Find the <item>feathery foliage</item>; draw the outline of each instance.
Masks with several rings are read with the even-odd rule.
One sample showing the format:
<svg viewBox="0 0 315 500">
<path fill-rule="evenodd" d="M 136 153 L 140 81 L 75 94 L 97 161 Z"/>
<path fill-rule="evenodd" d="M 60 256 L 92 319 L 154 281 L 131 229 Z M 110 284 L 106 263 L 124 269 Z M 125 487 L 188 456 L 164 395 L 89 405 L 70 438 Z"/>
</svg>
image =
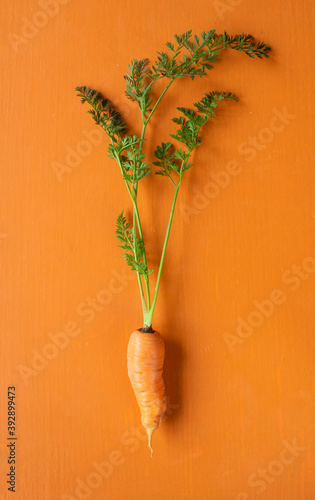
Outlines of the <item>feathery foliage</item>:
<svg viewBox="0 0 315 500">
<path fill-rule="evenodd" d="M 142 113 L 151 111 L 150 105 L 152 104 L 148 87 L 146 84 L 146 67 L 149 61 L 148 59 L 144 59 L 139 61 L 137 59 L 133 59 L 129 65 L 127 74 L 124 77 L 126 81 L 126 89 L 125 93 L 128 99 L 132 101 L 136 101 L 138 104 Z"/>
<path fill-rule="evenodd" d="M 220 92 L 208 92 L 194 105 L 194 109 L 183 107 L 176 108 L 180 114 L 171 120 L 178 126 L 176 132 L 170 135 L 181 147 L 176 146 L 170 142 L 163 142 L 155 148 L 153 167 L 148 162 L 143 151 L 146 130 L 152 116 L 161 100 L 176 78 L 186 78 L 204 77 L 218 59 L 220 52 L 229 49 L 241 52 L 252 58 L 268 58 L 271 48 L 263 41 L 256 42 L 251 35 L 245 34 L 230 35 L 226 32 L 220 34 L 213 30 L 202 32 L 198 37 L 190 30 L 180 35 L 174 35 L 174 42 L 166 42 L 166 50 L 157 53 L 157 58 L 150 67 L 148 59 L 132 59 L 124 78 L 126 82 L 126 97 L 139 106 L 142 120 L 142 132 L 140 137 L 127 134 L 127 126 L 122 117 L 109 100 L 103 97 L 98 91 L 84 86 L 76 88 L 81 101 L 90 105 L 89 113 L 93 119 L 109 136 L 108 155 L 117 162 L 133 205 L 133 223 L 128 222 L 122 210 L 116 221 L 116 235 L 120 246 L 124 251 L 123 256 L 131 269 L 137 274 L 141 297 L 145 327 L 151 327 L 159 288 L 162 269 L 179 188 L 185 171 L 192 167 L 191 156 L 194 149 L 202 143 L 200 133 L 203 126 L 215 117 L 214 111 L 221 100 L 238 100 L 232 93 Z M 150 174 L 154 166 L 157 175 L 169 178 L 175 189 L 157 277 L 152 304 L 150 295 L 149 274 L 153 271 L 148 269 L 144 240 L 138 206 L 138 183 Z M 152 92 L 159 80 L 166 80 L 166 85 L 157 97 L 153 97 Z M 146 298 L 143 288 L 145 284 Z"/>
<path fill-rule="evenodd" d="M 192 29 L 181 35 L 174 35 L 175 43 L 169 42 L 166 43 L 167 50 L 173 55 L 171 56 L 166 52 L 158 52 L 158 57 L 152 68 L 147 70 L 147 75 L 149 79 L 156 80 L 163 76 L 174 78 L 188 76 L 193 79 L 196 76 L 206 76 L 206 70 L 212 69 L 213 63 L 217 61 L 220 49 L 230 49 L 242 51 L 250 57 L 267 57 L 271 48 L 264 42 L 259 41 L 256 43 L 251 35 L 246 34 L 230 35 L 226 32 L 218 35 L 214 29 L 200 34 L 200 36 L 192 35 Z M 182 59 L 178 58 L 184 52 Z"/>
<path fill-rule="evenodd" d="M 148 269 L 146 264 L 144 261 L 144 243 L 142 238 L 134 238 L 133 228 L 132 228 L 130 223 L 126 219 L 122 211 L 118 216 L 116 223 L 116 236 L 120 244 L 118 246 L 124 250 L 124 253 L 122 254 L 131 270 L 136 272 L 145 277 L 153 271 Z"/>
<path fill-rule="evenodd" d="M 199 134 L 201 127 L 207 123 L 211 119 L 215 117 L 214 112 L 218 102 L 224 99 L 231 99 L 236 101 L 237 99 L 232 93 L 218 92 L 210 92 L 203 97 L 200 101 L 194 104 L 197 111 L 187 108 L 180 107 L 176 108 L 184 115 L 177 118 L 173 118 L 172 121 L 178 124 L 179 128 L 175 134 L 171 134 L 171 137 L 184 144 L 189 152 L 202 143 Z"/>
<path fill-rule="evenodd" d="M 126 124 L 120 114 L 114 108 L 111 102 L 103 97 L 99 92 L 91 88 L 85 86 L 75 87 L 81 100 L 82 104 L 86 102 L 92 107 L 88 112 L 92 117 L 97 125 L 99 125 L 109 136 L 116 144 L 119 138 L 123 135 L 127 128 Z"/>
<path fill-rule="evenodd" d="M 108 149 L 110 158 L 119 158 L 121 166 L 123 179 L 126 182 L 133 185 L 151 173 L 149 166 L 144 162 L 145 156 L 141 149 L 142 141 L 136 135 L 130 136 L 126 135 L 121 139 L 119 144 L 110 144 Z"/>
</svg>

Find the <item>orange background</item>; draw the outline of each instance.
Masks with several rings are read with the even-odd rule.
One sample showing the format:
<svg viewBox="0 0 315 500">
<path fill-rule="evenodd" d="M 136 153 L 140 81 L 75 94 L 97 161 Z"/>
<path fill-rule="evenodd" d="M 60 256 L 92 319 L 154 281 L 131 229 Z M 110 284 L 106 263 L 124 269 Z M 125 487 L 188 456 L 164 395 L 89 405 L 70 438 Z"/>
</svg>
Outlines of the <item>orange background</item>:
<svg viewBox="0 0 315 500">
<path fill-rule="evenodd" d="M 312 102 L 314 70 L 311 23 L 314 18 L 313 1 L 268 0 L 256 2 L 246 0 L 150 2 L 62 0 L 56 13 L 56 2 L 2 0 L 1 28 L 2 104 L 1 163 L 1 366 L 0 499 L 13 498 L 7 490 L 7 386 L 16 386 L 17 428 L 17 499 L 30 500 L 118 499 L 239 500 L 311 500 L 315 497 L 314 466 L 315 367 L 314 350 L 315 209 L 313 195 L 315 176 L 312 164 Z M 85 135 L 97 130 L 73 91 L 76 85 L 92 86 L 111 99 L 135 132 L 141 131 L 137 107 L 125 98 L 123 76 L 132 57 L 153 59 L 166 41 L 190 28 L 196 33 L 214 28 L 232 33 L 249 32 L 271 44 L 274 51 L 270 60 L 252 60 L 239 52 L 226 52 L 207 78 L 175 82 L 152 121 L 148 138 L 155 141 L 147 150 L 151 156 L 155 145 L 168 140 L 176 105 L 189 106 L 209 90 L 233 91 L 240 103 L 226 102 L 218 109 L 217 118 L 203 132 L 204 144 L 194 152 L 195 167 L 187 172 L 181 188 L 164 269 L 154 325 L 166 341 L 165 380 L 169 406 L 165 420 L 153 438 L 154 452 L 152 461 L 140 425 L 140 415 L 127 377 L 126 350 L 130 333 L 142 324 L 137 282 L 126 269 L 115 240 L 115 220 L 122 208 L 132 209 L 117 166 L 106 154 L 107 136 Z M 149 261 L 156 271 L 171 203 L 172 187 L 164 178 L 150 176 L 141 183 L 139 196 Z M 58 177 L 56 171 L 62 163 L 69 170 Z M 99 291 L 108 298 L 103 306 L 97 298 Z M 96 471 L 103 461 L 103 479 Z M 80 151 L 72 160 L 68 152 Z M 87 304 L 93 299 L 96 310 Z M 49 2 L 49 15 L 43 13 Z"/>
</svg>

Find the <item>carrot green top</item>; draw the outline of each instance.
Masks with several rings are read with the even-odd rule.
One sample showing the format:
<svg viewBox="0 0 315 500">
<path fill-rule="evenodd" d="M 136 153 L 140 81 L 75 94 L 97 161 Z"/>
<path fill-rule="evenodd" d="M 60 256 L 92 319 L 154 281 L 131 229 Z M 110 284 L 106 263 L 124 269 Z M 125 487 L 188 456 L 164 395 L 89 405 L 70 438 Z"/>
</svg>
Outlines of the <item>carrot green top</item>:
<svg viewBox="0 0 315 500">
<path fill-rule="evenodd" d="M 122 211 L 118 216 L 116 226 L 116 234 L 126 262 L 137 275 L 142 305 L 144 328 L 151 329 L 156 304 L 163 265 L 178 193 L 185 171 L 192 167 L 191 158 L 193 150 L 201 144 L 200 130 L 208 121 L 215 117 L 214 111 L 219 101 L 226 99 L 238 100 L 232 93 L 218 92 L 209 92 L 194 104 L 194 109 L 178 107 L 179 115 L 172 119 L 178 126 L 176 133 L 170 136 L 180 145 L 176 146 L 169 142 L 156 146 L 154 167 L 147 162 L 143 150 L 146 130 L 152 116 L 161 100 L 174 81 L 178 78 L 204 76 L 212 69 L 212 64 L 217 61 L 220 51 L 224 49 L 232 49 L 243 52 L 250 57 L 266 58 L 271 48 L 263 41 L 255 42 L 251 35 L 243 34 L 231 36 L 226 33 L 218 34 L 213 30 L 193 36 L 191 30 L 181 35 L 174 35 L 175 43 L 166 42 L 167 52 L 158 52 L 156 61 L 150 67 L 148 59 L 139 60 L 133 59 L 128 67 L 128 72 L 124 77 L 126 81 L 126 97 L 137 103 L 140 109 L 142 121 L 142 132 L 140 137 L 128 134 L 128 128 L 120 114 L 116 111 L 110 101 L 95 90 L 84 86 L 76 88 L 82 103 L 86 102 L 92 107 L 88 111 L 94 120 L 106 133 L 109 137 L 108 155 L 117 162 L 133 205 L 133 220 L 128 222 Z M 138 182 L 151 173 L 161 175 L 169 179 L 174 189 L 174 194 L 157 276 L 155 290 L 151 298 L 149 283 L 150 275 L 153 271 L 148 268 L 145 245 L 138 206 Z M 158 80 L 165 80 L 166 84 L 157 99 L 153 99 L 152 92 Z"/>
</svg>

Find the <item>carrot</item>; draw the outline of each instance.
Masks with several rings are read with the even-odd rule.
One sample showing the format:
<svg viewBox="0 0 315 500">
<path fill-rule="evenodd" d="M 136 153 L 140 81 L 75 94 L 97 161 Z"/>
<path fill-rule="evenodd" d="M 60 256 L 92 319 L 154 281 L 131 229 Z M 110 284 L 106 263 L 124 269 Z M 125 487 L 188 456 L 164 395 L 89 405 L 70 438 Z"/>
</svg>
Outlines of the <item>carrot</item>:
<svg viewBox="0 0 315 500">
<path fill-rule="evenodd" d="M 151 445 L 152 437 L 153 433 L 159 426 L 163 415 L 166 409 L 165 390 L 163 376 L 163 368 L 165 352 L 165 347 L 163 339 L 158 332 L 149 333 L 138 330 L 132 333 L 130 337 L 127 352 L 127 359 L 128 373 L 141 413 L 141 421 L 147 433 L 148 439 L 148 444 L 151 451 L 151 458 L 153 451 Z"/>
<path fill-rule="evenodd" d="M 169 135 L 175 140 L 175 144 L 168 142 L 157 145 L 154 153 L 152 147 L 146 148 L 154 154 L 154 161 L 148 157 L 143 148 L 146 140 L 147 127 L 161 100 L 172 84 L 178 78 L 186 77 L 193 79 L 197 76 L 205 76 L 217 59 L 220 51 L 230 49 L 244 52 L 249 57 L 268 58 L 271 47 L 262 41 L 255 42 L 252 36 L 247 34 L 230 35 L 225 31 L 219 35 L 214 29 L 195 36 L 190 30 L 180 35 L 174 35 L 175 43 L 166 42 L 167 52 L 158 52 L 157 60 L 150 66 L 148 59 L 132 59 L 125 76 L 127 98 L 138 104 L 141 113 L 142 129 L 141 134 L 130 134 L 134 126 L 129 127 L 122 117 L 109 100 L 96 90 L 85 86 L 76 87 L 82 103 L 90 104 L 89 114 L 108 136 L 110 141 L 107 155 L 116 161 L 133 205 L 133 216 L 128 218 L 124 214 L 124 209 L 118 214 L 116 225 L 116 235 L 126 263 L 137 276 L 143 315 L 143 328 L 132 333 L 128 347 L 128 372 L 141 412 L 142 423 L 148 435 L 148 443 L 152 453 L 151 441 L 153 433 L 159 426 L 166 407 L 163 376 L 164 343 L 158 332 L 151 329 L 161 280 L 162 271 L 178 194 L 185 172 L 193 166 L 192 159 L 193 152 L 202 142 L 200 134 L 201 128 L 216 116 L 214 111 L 221 100 L 238 100 L 231 92 L 207 92 L 198 102 L 194 103 L 194 108 L 176 107 L 180 115 L 171 119 L 177 126 L 176 132 Z M 139 184 L 144 178 L 153 173 L 162 176 L 170 182 L 173 190 L 173 199 L 156 276 L 154 291 L 152 296 L 151 275 L 155 273 L 148 265 L 144 235 L 138 206 Z M 166 81 L 164 87 L 159 85 L 160 94 L 152 93 L 158 80 Z M 157 194 L 155 199 L 161 207 Z M 105 175 L 109 178 L 109 169 Z"/>
</svg>

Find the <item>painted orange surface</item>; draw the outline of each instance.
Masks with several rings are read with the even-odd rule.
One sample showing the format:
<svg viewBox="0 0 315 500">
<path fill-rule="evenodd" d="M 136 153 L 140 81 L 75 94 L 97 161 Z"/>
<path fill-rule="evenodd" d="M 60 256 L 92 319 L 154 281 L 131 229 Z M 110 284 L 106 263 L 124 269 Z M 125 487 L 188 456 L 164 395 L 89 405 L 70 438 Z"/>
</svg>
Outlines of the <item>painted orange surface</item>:
<svg viewBox="0 0 315 500">
<path fill-rule="evenodd" d="M 314 62 L 312 27 L 314 8 L 313 1 L 185 0 L 171 2 L 76 0 L 1 0 L 1 183 L 0 268 L 2 289 L 0 363 L 0 499 L 37 500 L 174 500 L 313 500 L 315 496 L 315 410 L 314 319 L 315 229 L 313 127 Z M 252 60 L 239 53 L 226 53 L 207 78 L 175 82 L 152 121 L 147 149 L 152 158 L 154 145 L 167 140 L 176 106 L 189 106 L 209 90 L 233 91 L 241 100 L 222 104 L 213 123 L 203 132 L 204 143 L 194 154 L 195 167 L 187 173 L 181 188 L 164 269 L 154 325 L 166 341 L 165 381 L 169 409 L 160 429 L 155 434 L 152 460 L 140 425 L 140 413 L 127 376 L 126 351 L 130 333 L 143 325 L 136 279 L 126 269 L 115 240 L 115 218 L 124 207 L 130 215 L 131 206 L 117 167 L 107 156 L 107 140 L 98 131 L 75 95 L 75 85 L 93 86 L 110 98 L 136 133 L 140 131 L 138 108 L 125 98 L 123 76 L 132 57 L 153 59 L 166 41 L 190 28 L 197 33 L 214 28 L 234 33 L 249 32 L 273 45 L 271 60 Z M 172 198 L 172 186 L 162 178 L 150 176 L 142 182 L 139 198 L 150 264 L 156 272 Z M 16 493 L 9 492 L 8 388 L 15 386 L 16 428 L 15 455 Z M 68 170 L 60 175 L 60 164 Z"/>
</svg>

